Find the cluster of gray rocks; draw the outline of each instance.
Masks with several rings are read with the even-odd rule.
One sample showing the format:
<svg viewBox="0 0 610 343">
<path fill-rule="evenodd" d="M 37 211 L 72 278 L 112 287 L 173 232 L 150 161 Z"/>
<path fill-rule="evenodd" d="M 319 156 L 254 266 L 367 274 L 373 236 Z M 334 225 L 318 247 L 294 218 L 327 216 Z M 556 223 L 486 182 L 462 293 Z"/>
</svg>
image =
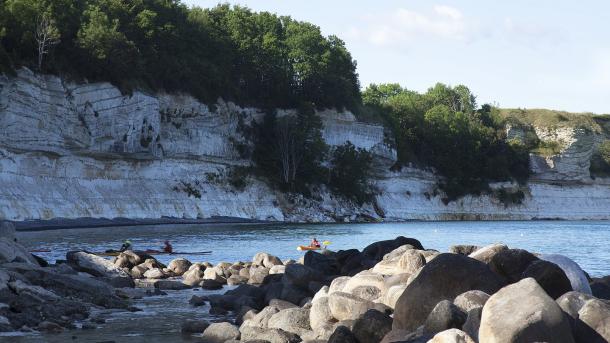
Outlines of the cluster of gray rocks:
<svg viewBox="0 0 610 343">
<path fill-rule="evenodd" d="M 574 262 L 565 256 L 536 254 L 498 244 L 483 247 L 454 245 L 447 254 L 425 249 L 417 239 L 403 237 L 374 243 L 361 250 L 309 251 L 298 261 L 281 259 L 266 253 L 259 253 L 249 262 L 221 263 L 192 263 L 185 259 L 175 259 L 165 266 L 153 257 L 136 251 L 127 251 L 111 260 L 83 251 L 68 252 L 65 262 L 49 265 L 29 253 L 4 230 L 0 239 L 0 331 L 21 330 L 59 331 L 74 327 L 74 322 L 102 321 L 91 314 L 97 309 L 138 310 L 130 306 L 130 300 L 145 290 L 150 294 L 162 294 L 164 290 L 178 290 L 188 288 L 221 289 L 228 284 L 230 289 L 223 293 L 193 297 L 186 306 L 208 305 L 209 312 L 227 320 L 213 323 L 197 318 L 186 321 L 181 328 L 183 334 L 197 336 L 199 340 L 212 343 L 263 342 L 280 343 L 303 342 L 363 343 L 422 342 L 608 342 L 610 338 L 610 277 L 592 279 Z"/>
</svg>

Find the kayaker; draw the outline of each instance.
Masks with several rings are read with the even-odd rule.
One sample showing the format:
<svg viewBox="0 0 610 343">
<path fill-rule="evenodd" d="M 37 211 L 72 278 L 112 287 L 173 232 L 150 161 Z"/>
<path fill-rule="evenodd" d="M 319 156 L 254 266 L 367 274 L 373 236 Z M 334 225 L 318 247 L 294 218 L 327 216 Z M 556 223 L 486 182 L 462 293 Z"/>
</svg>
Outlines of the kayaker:
<svg viewBox="0 0 610 343">
<path fill-rule="evenodd" d="M 321 246 L 320 244 L 315 237 L 314 237 L 311 242 L 310 245 L 311 247 L 316 248 L 320 248 Z"/>
<path fill-rule="evenodd" d="M 167 239 L 164 243 L 163 252 L 168 253 L 173 253 L 173 248 L 169 241 Z"/>
<path fill-rule="evenodd" d="M 127 251 L 125 250 L 130 250 L 132 249 L 132 245 L 130 240 L 125 240 L 119 251 L 122 252 Z"/>
</svg>

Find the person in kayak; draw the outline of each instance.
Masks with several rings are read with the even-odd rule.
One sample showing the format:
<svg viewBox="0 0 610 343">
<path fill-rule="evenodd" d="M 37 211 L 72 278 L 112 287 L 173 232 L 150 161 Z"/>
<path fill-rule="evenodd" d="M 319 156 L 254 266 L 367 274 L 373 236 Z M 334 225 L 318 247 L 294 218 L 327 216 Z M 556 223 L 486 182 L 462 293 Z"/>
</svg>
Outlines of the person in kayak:
<svg viewBox="0 0 610 343">
<path fill-rule="evenodd" d="M 120 249 L 119 248 L 119 252 L 123 252 L 127 250 L 132 250 L 132 245 L 130 240 L 125 240 Z"/>
<path fill-rule="evenodd" d="M 316 248 L 320 248 L 321 246 L 320 244 L 315 237 L 311 240 L 310 247 Z"/>
<path fill-rule="evenodd" d="M 172 252 L 173 254 L 173 248 L 169 241 L 167 239 L 164 243 L 163 252 L 171 254 Z"/>
</svg>

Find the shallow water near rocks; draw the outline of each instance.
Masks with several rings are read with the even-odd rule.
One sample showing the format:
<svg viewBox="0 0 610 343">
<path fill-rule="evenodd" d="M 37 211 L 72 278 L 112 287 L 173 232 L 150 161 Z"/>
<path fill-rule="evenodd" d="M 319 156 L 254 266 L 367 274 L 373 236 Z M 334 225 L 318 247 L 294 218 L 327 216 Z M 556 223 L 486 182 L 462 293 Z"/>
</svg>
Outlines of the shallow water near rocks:
<svg viewBox="0 0 610 343">
<path fill-rule="evenodd" d="M 505 243 L 510 247 L 526 249 L 533 252 L 563 254 L 575 260 L 582 268 L 593 276 L 610 275 L 610 222 L 520 221 L 500 222 L 421 222 L 366 224 L 210 224 L 144 226 L 54 230 L 18 233 L 19 241 L 31 249 L 48 249 L 53 252 L 37 254 L 50 261 L 64 259 L 67 251 L 79 249 L 98 251 L 119 247 L 124 239 L 131 239 L 135 249 L 159 249 L 165 239 L 172 241 L 175 251 L 213 251 L 208 255 L 158 255 L 158 259 L 165 264 L 176 257 L 184 257 L 193 262 L 248 261 L 258 252 L 265 251 L 284 259 L 298 259 L 303 253 L 296 250 L 297 245 L 306 245 L 314 236 L 320 241 L 327 240 L 331 242 L 329 249 L 334 250 L 353 248 L 361 249 L 370 243 L 402 235 L 419 239 L 425 248 L 447 251 L 451 245 L 460 244 L 484 245 L 499 242 Z M 187 303 L 191 296 L 224 292 L 227 288 L 220 291 L 205 291 L 199 290 L 169 291 L 167 296 L 146 297 L 133 303 L 143 312 L 127 312 L 108 314 L 106 323 L 98 325 L 96 330 L 74 329 L 58 335 L 28 334 L 16 337 L 0 337 L 1 342 L 193 342 L 201 341 L 198 337 L 180 335 L 180 324 L 187 319 L 207 319 L 213 321 L 221 318 L 208 316 L 208 306 L 194 308 Z"/>
<path fill-rule="evenodd" d="M 401 235 L 418 239 L 426 249 L 448 250 L 451 245 L 462 244 L 484 245 L 500 242 L 514 248 L 521 248 L 534 252 L 563 254 L 575 260 L 586 271 L 593 276 L 610 275 L 610 221 L 512 221 L 490 222 L 481 221 L 477 222 L 421 222 L 362 224 L 196 224 L 95 228 L 87 229 L 74 229 L 22 232 L 18 236 L 20 242 L 30 249 L 49 249 L 51 253 L 37 253 L 42 257 L 51 261 L 65 259 L 67 251 L 81 249 L 95 252 L 119 248 L 123 240 L 130 239 L 135 250 L 160 249 L 166 239 L 171 241 L 175 252 L 213 251 L 208 255 L 156 255 L 161 262 L 166 263 L 175 258 L 182 257 L 195 261 L 221 262 L 250 261 L 257 252 L 265 251 L 284 259 L 301 257 L 303 253 L 296 250 L 297 245 L 307 245 L 314 236 L 320 241 L 330 240 L 329 249 L 334 250 L 353 248 L 361 249 L 375 241 L 394 238 Z"/>
</svg>

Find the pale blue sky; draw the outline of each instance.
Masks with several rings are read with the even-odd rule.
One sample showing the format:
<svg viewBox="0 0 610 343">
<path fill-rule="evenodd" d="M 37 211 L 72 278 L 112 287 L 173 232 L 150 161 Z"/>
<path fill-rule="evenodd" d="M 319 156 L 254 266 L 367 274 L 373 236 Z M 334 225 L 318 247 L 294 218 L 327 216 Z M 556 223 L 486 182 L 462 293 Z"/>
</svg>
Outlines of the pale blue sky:
<svg viewBox="0 0 610 343">
<path fill-rule="evenodd" d="M 610 113 L 610 1 L 518 0 L 503 1 L 497 0 L 451 0 L 441 1 L 419 0 L 381 0 L 375 1 L 353 0 L 232 0 L 227 3 L 244 5 L 256 11 L 269 11 L 319 25 L 325 35 L 334 34 L 342 38 L 358 63 L 358 71 L 363 88 L 370 83 L 397 82 L 410 89 L 422 91 L 437 82 L 467 85 L 478 97 L 478 103 L 495 103 L 503 107 L 547 108 L 578 112 Z M 209 7 L 219 4 L 219 0 L 184 0 L 188 4 Z"/>
</svg>

